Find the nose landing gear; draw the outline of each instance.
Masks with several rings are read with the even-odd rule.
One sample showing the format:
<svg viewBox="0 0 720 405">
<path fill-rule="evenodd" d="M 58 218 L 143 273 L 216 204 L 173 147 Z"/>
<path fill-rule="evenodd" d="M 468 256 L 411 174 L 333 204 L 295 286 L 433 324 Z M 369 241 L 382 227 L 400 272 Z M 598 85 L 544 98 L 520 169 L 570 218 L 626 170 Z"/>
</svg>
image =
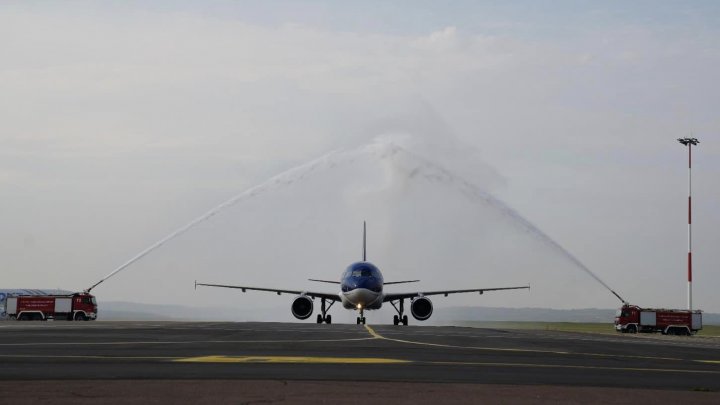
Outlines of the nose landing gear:
<svg viewBox="0 0 720 405">
<path fill-rule="evenodd" d="M 366 319 L 364 316 L 364 308 L 361 306 L 359 306 L 360 315 L 361 316 L 357 317 L 357 324 L 366 324 Z"/>
</svg>

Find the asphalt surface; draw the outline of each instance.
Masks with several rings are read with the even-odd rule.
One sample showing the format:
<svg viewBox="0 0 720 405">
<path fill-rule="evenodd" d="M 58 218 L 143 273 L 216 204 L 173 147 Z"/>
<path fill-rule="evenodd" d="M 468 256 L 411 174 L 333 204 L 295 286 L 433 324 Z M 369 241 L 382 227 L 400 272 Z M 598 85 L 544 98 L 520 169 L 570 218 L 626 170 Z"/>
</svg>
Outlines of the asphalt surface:
<svg viewBox="0 0 720 405">
<path fill-rule="evenodd" d="M 604 387 L 714 393 L 720 391 L 720 338 L 674 337 L 656 335 L 598 334 L 543 331 L 440 327 L 295 323 L 108 322 L 0 322 L 0 381 L 59 380 L 215 380 L 412 382 L 416 383 L 537 385 L 575 387 Z"/>
</svg>

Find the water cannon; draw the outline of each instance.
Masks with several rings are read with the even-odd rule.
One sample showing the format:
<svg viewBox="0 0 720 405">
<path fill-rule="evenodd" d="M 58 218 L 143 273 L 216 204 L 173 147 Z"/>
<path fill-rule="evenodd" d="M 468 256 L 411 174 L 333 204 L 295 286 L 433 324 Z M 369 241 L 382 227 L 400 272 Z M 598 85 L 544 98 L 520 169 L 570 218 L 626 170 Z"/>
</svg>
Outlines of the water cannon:
<svg viewBox="0 0 720 405">
<path fill-rule="evenodd" d="M 619 299 L 620 299 L 624 306 L 625 305 L 630 305 L 628 304 L 630 303 L 625 300 L 618 294 L 613 290 L 610 290 L 612 294 L 613 294 Z"/>
<path fill-rule="evenodd" d="M 83 291 L 84 293 L 89 294 L 91 290 L 95 288 L 98 285 L 104 281 L 108 277 L 106 277 L 84 290 Z"/>
</svg>

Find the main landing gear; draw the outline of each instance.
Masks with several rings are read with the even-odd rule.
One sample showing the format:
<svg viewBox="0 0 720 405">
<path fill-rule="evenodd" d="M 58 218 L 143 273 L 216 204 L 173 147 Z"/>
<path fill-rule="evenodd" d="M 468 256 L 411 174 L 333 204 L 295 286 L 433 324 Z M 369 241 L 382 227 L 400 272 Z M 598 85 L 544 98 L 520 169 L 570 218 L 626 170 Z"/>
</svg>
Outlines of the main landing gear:
<svg viewBox="0 0 720 405">
<path fill-rule="evenodd" d="M 359 307 L 360 312 L 360 316 L 356 318 L 358 326 L 360 324 L 366 325 L 366 319 L 364 316 L 364 309 L 363 307 Z"/>
<path fill-rule="evenodd" d="M 397 315 L 394 315 L 393 320 L 394 325 L 400 325 L 398 324 L 408 325 L 408 317 L 407 315 L 403 315 L 404 309 L 404 299 L 400 299 L 399 302 L 399 307 L 395 305 L 395 303 L 391 301 L 391 305 L 395 308 L 398 313 Z"/>
<path fill-rule="evenodd" d="M 326 299 L 322 297 L 321 302 L 321 314 L 317 314 L 317 323 L 319 324 L 323 323 L 330 324 L 332 323 L 332 319 L 331 315 L 327 314 L 327 312 L 332 306 L 335 302 L 336 301 L 331 301 L 330 305 L 326 307 Z"/>
</svg>

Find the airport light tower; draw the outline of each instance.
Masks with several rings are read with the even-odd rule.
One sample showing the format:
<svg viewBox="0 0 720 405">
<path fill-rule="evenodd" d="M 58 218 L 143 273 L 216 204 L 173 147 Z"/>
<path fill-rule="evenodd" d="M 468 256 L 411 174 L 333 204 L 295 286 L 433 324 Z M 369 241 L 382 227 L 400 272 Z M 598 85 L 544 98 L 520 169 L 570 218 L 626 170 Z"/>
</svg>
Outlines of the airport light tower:
<svg viewBox="0 0 720 405">
<path fill-rule="evenodd" d="M 688 268 L 688 310 L 692 310 L 692 228 L 691 205 L 691 193 L 692 189 L 691 170 L 692 165 L 691 164 L 692 158 L 691 150 L 693 145 L 698 145 L 699 143 L 698 139 L 685 137 L 687 138 L 677 138 L 678 142 L 688 147 L 688 162 L 689 166 L 688 189 L 688 252 L 687 260 Z"/>
</svg>

